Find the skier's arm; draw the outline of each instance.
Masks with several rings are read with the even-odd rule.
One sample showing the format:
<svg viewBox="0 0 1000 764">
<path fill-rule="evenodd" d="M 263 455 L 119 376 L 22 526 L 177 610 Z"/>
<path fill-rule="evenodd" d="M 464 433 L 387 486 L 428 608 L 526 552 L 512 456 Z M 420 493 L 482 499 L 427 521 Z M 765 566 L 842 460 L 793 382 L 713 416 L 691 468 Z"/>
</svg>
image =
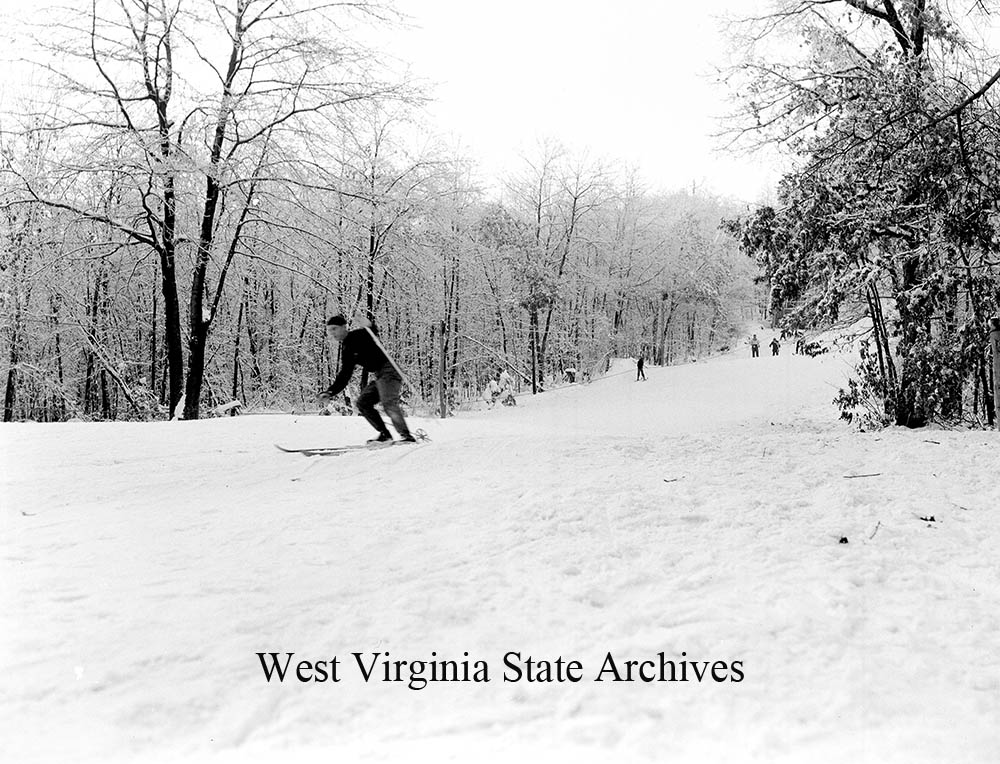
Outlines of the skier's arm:
<svg viewBox="0 0 1000 764">
<path fill-rule="evenodd" d="M 342 364 L 341 368 L 335 379 L 328 389 L 320 396 L 332 398 L 345 390 L 353 374 L 357 361 L 357 353 L 349 338 L 343 343 L 341 352 Z"/>
<path fill-rule="evenodd" d="M 355 367 L 354 363 L 350 361 L 345 357 L 342 367 L 334 381 L 324 394 L 332 398 L 337 395 L 345 389 L 349 383 Z"/>
</svg>

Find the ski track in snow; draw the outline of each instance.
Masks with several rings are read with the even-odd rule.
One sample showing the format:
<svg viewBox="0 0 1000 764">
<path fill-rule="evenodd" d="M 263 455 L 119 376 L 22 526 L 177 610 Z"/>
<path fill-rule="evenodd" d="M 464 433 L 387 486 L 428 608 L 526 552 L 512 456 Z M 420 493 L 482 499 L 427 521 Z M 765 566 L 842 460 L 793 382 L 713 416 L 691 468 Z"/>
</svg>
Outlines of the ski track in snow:
<svg viewBox="0 0 1000 764">
<path fill-rule="evenodd" d="M 351 761 L 441 760 L 750 761 L 994 762 L 1000 754 L 1000 437 L 997 433 L 930 430 L 857 433 L 838 422 L 831 402 L 849 367 L 842 356 L 731 357 L 648 371 L 639 384 L 625 361 L 606 379 L 520 398 L 518 407 L 411 422 L 432 434 L 431 445 L 312 457 L 280 453 L 271 445 L 353 444 L 371 435 L 360 417 L 248 416 L 190 423 L 9 425 L 3 427 L 0 654 L 5 683 L 0 700 L 0 753 L 6 761 L 323 759 L 332 751 Z M 428 659 L 432 650 L 441 658 L 488 661 L 490 683 L 433 684 L 417 692 L 395 683 L 365 683 L 349 669 L 340 684 L 266 683 L 255 652 L 295 652 L 295 661 L 385 651 L 394 659 Z M 593 683 L 607 651 L 619 659 L 670 659 L 743 661 L 743 683 Z M 577 684 L 503 683 L 502 655 L 510 649 L 538 658 L 582 660 L 586 680 Z"/>
</svg>

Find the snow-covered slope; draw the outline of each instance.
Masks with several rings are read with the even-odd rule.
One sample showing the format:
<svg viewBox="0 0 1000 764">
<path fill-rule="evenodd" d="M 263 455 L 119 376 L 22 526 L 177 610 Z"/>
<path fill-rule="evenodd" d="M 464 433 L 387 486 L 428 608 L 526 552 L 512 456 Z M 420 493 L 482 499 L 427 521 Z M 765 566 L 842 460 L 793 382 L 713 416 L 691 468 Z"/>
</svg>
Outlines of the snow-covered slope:
<svg viewBox="0 0 1000 764">
<path fill-rule="evenodd" d="M 280 453 L 271 444 L 311 446 L 359 442 L 371 434 L 361 418 L 248 416 L 189 423 L 10 425 L 0 428 L 2 452 L 0 560 L 0 754 L 4 761 L 153 760 L 246 760 L 439 761 L 727 761 L 994 762 L 1000 750 L 1000 437 L 995 433 L 897 430 L 861 435 L 838 423 L 831 402 L 849 366 L 841 356 L 748 358 L 736 353 L 703 364 L 647 369 L 648 381 L 637 383 L 627 363 L 605 379 L 518 399 L 520 406 L 414 423 L 433 437 L 431 445 L 310 458 Z M 487 666 L 489 681 L 410 683 L 363 678 L 351 652 L 395 660 L 447 660 Z M 661 660 L 707 662 L 724 678 L 683 681 L 616 682 L 605 668 L 608 652 L 616 665 L 658 679 Z M 580 662 L 580 682 L 527 682 L 527 657 Z M 340 682 L 299 682 L 293 675 L 298 661 L 330 661 L 337 656 Z M 257 653 L 295 654 L 284 682 L 267 681 Z M 520 681 L 505 681 L 504 655 L 519 652 Z"/>
</svg>

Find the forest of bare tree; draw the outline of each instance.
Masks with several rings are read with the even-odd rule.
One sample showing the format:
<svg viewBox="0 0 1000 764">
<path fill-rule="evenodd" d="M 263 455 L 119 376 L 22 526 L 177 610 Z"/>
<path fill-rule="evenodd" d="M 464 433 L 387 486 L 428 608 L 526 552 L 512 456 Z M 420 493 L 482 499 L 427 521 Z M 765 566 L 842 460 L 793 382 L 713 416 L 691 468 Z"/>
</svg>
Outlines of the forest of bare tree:
<svg viewBox="0 0 1000 764">
<path fill-rule="evenodd" d="M 444 412 L 476 396 L 488 378 L 506 367 L 524 390 L 544 390 L 571 368 L 586 377 L 613 356 L 643 355 L 659 365 L 686 361 L 726 345 L 750 317 L 799 332 L 870 319 L 855 378 L 837 399 L 844 417 L 868 426 L 996 421 L 988 341 L 990 321 L 1000 313 L 998 108 L 999 58 L 992 52 L 995 3 L 922 0 L 773 0 L 770 12 L 733 23 L 733 65 L 722 73 L 734 103 L 726 133 L 734 151 L 776 146 L 789 164 L 772 202 L 752 208 L 693 189 L 666 193 L 646 185 L 640 170 L 542 138 L 501 178 L 486 179 L 474 161 L 436 136 L 422 108 L 431 95 L 383 65 L 384 53 L 364 46 L 361 30 L 395 23 L 396 12 L 376 2 L 314 3 L 309 0 L 98 0 L 53 11 L 26 32 L 35 81 L 7 106 L 0 125 L 0 369 L 4 382 L 4 420 L 197 418 L 237 400 L 246 410 L 309 410 L 337 364 L 323 334 L 324 318 L 335 313 L 372 320 L 410 378 L 409 407 Z"/>
<path fill-rule="evenodd" d="M 529 390 L 560 378 L 564 369 L 595 370 L 610 356 L 644 354 L 658 364 L 693 358 L 726 341 L 753 308 L 752 263 L 719 224 L 742 210 L 707 193 L 652 193 L 635 171 L 565 150 L 556 139 L 542 140 L 492 193 L 484 193 L 475 163 L 439 142 L 421 123 L 422 92 L 379 67 L 379 53 L 355 43 L 351 29 L 393 21 L 391 11 L 374 3 L 324 4 L 260 0 L 169 2 L 162 0 L 104 0 L 55 13 L 33 36 L 39 83 L 2 117 L 2 221 L 2 360 L 5 420 L 196 418 L 235 399 L 248 409 L 309 410 L 337 364 L 324 337 L 324 318 L 334 313 L 374 320 L 387 347 L 411 376 L 410 407 L 439 410 L 475 396 L 488 377 L 505 367 Z"/>
</svg>

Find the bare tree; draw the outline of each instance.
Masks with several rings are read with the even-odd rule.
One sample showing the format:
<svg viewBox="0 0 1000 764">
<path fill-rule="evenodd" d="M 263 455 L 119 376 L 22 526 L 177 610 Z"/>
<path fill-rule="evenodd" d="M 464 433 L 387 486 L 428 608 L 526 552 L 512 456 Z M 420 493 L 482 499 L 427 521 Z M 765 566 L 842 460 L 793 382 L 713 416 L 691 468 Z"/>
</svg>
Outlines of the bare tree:
<svg viewBox="0 0 1000 764">
<path fill-rule="evenodd" d="M 94 0 L 87 11 L 60 16 L 57 26 L 64 33 L 56 48 L 66 57 L 43 60 L 64 96 L 57 112 L 48 116 L 48 129 L 59 134 L 63 155 L 48 167 L 47 182 L 41 185 L 15 167 L 26 200 L 71 211 L 155 252 L 159 262 L 171 416 L 184 396 L 184 418 L 198 418 L 209 334 L 220 304 L 232 261 L 242 252 L 254 198 L 264 184 L 292 182 L 296 175 L 292 165 L 270 161 L 273 152 L 295 157 L 302 132 L 327 127 L 348 104 L 400 94 L 400 89 L 375 82 L 370 56 L 341 37 L 336 16 L 346 14 L 384 20 L 388 12 L 371 2 L 303 4 L 282 0 L 236 0 L 191 6 L 165 0 Z M 92 206 L 81 191 L 90 178 L 115 170 L 127 178 L 127 204 L 113 217 Z M 182 277 L 188 284 L 186 299 L 179 290 Z M 187 368 L 183 366 L 186 336 Z"/>
</svg>

